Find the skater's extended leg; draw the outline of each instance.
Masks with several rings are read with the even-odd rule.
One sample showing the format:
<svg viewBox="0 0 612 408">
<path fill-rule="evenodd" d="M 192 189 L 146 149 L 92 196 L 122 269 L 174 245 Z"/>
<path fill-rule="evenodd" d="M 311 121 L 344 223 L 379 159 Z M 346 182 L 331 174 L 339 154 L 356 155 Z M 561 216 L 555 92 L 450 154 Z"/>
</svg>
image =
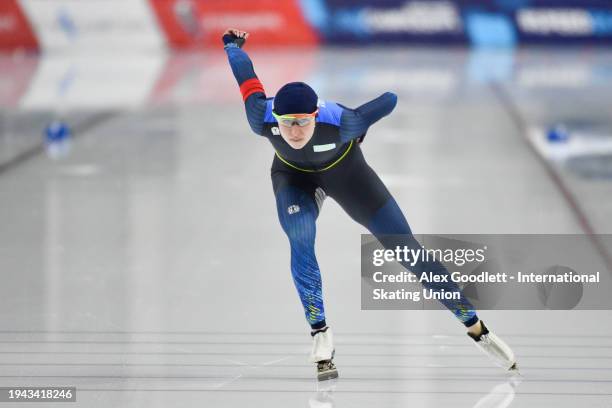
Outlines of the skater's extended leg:
<svg viewBox="0 0 612 408">
<path fill-rule="evenodd" d="M 353 219 L 366 227 L 387 248 L 394 249 L 398 246 L 417 249 L 421 247 L 413 234 L 400 208 L 375 172 L 367 165 L 358 147 L 343 168 L 335 169 L 336 175 L 330 178 L 326 190 L 344 209 Z M 435 291 L 446 290 L 460 293 L 460 299 L 441 301 L 468 329 L 468 333 L 478 347 L 501 367 L 512 370 L 516 369 L 516 361 L 511 349 L 498 337 L 487 329 L 478 318 L 473 307 L 460 291 L 456 283 L 449 279 L 447 283 L 423 282 L 424 286 Z M 449 275 L 447 270 L 439 261 L 417 262 L 414 266 L 403 264 L 406 268 L 418 275 L 423 271 L 430 272 L 436 275 Z"/>
<path fill-rule="evenodd" d="M 373 214 L 366 226 L 371 233 L 387 248 L 393 249 L 398 246 L 416 250 L 421 248 L 421 244 L 415 238 L 402 212 L 393 197 L 390 197 L 384 205 Z M 446 299 L 440 300 L 465 326 L 473 330 L 479 327 L 477 314 L 474 308 L 460 290 L 457 284 L 448 277 L 446 282 L 427 281 L 422 283 L 424 287 L 438 293 L 443 291 L 460 293 L 460 299 Z M 418 276 L 424 272 L 430 273 L 435 276 L 449 276 L 449 272 L 443 264 L 435 260 L 420 260 L 413 265 L 401 263 Z"/>
<path fill-rule="evenodd" d="M 398 245 L 416 249 L 420 249 L 420 244 L 414 237 L 404 215 L 394 199 L 390 197 L 387 202 L 378 210 L 370 220 L 367 226 L 371 233 L 377 237 L 386 248 L 393 248 Z M 473 307 L 458 289 L 458 286 L 449 279 L 449 283 L 440 283 L 430 282 L 424 283 L 424 287 L 437 291 L 443 290 L 448 291 L 458 291 L 461 295 L 461 299 L 454 301 L 441 301 L 467 328 L 470 335 L 474 338 L 478 338 L 485 330 Z M 432 262 L 419 262 L 413 266 L 405 265 L 405 267 L 416 273 L 431 272 L 435 275 L 449 275 L 447 270 L 440 262 L 434 261 Z M 401 234 L 401 237 L 389 236 L 394 234 Z"/>
<path fill-rule="evenodd" d="M 460 291 L 456 283 L 449 278 L 447 282 L 424 282 L 422 286 L 435 291 L 454 291 L 460 293 L 460 299 L 454 300 L 440 300 L 468 329 L 468 335 L 474 340 L 477 347 L 494 361 L 498 365 L 504 369 L 517 370 L 516 360 L 514 354 L 508 345 L 493 333 L 479 320 L 473 307 Z M 367 226 L 371 233 L 375 235 L 386 248 L 394 248 L 399 245 L 418 250 L 421 246 L 412 234 L 403 214 L 392 196 L 372 217 Z M 412 266 L 405 264 L 404 266 L 418 275 L 424 272 L 430 272 L 434 275 L 449 275 L 448 271 L 439 261 L 421 261 Z"/>
<path fill-rule="evenodd" d="M 365 161 L 359 147 L 356 147 L 341 168 L 330 170 L 329 186 L 325 186 L 326 190 L 354 220 L 364 226 L 387 248 L 394 249 L 397 245 L 418 248 L 422 247 L 413 235 L 411 230 L 401 210 L 382 181 Z M 461 294 L 460 299 L 440 301 L 467 327 L 477 326 L 478 318 L 473 307 L 467 299 Z M 439 262 L 419 262 L 414 266 L 403 264 L 407 269 L 419 275 L 421 271 L 426 271 L 436 275 L 450 275 L 445 267 Z M 461 293 L 459 287 L 449 278 L 447 283 L 439 282 L 427 282 L 422 284 L 427 288 L 437 292 L 443 290 Z"/>
</svg>

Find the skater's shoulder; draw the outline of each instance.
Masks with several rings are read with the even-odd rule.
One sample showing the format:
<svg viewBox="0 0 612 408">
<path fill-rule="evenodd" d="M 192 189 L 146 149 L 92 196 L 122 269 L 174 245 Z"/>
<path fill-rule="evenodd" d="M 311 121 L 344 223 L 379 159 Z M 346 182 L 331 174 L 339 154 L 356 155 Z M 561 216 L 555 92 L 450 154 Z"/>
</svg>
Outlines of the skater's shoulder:
<svg viewBox="0 0 612 408">
<path fill-rule="evenodd" d="M 331 125 L 340 126 L 340 121 L 342 113 L 343 107 L 339 104 L 335 102 L 319 99 L 317 105 L 318 109 L 317 122 L 330 124 Z"/>
</svg>

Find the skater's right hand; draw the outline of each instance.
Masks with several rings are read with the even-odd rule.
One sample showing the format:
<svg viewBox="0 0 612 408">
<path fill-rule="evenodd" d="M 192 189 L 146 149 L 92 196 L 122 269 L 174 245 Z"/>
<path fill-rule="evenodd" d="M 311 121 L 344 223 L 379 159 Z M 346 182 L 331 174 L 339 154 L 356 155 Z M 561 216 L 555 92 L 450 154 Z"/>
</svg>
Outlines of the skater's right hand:
<svg viewBox="0 0 612 408">
<path fill-rule="evenodd" d="M 249 36 L 249 32 L 231 28 L 229 28 L 223 33 L 222 40 L 225 46 L 232 43 L 241 48 Z"/>
</svg>

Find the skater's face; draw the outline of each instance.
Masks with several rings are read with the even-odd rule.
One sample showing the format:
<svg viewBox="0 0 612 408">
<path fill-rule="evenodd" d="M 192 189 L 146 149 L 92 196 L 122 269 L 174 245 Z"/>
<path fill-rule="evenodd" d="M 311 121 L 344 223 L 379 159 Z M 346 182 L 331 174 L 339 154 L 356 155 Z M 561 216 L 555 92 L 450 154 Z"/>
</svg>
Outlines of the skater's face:
<svg viewBox="0 0 612 408">
<path fill-rule="evenodd" d="M 316 121 L 315 122 L 316 115 L 316 111 L 315 114 L 299 114 L 293 115 L 296 119 L 292 121 L 290 120 L 278 120 L 281 135 L 286 142 L 294 149 L 302 149 L 310 140 L 314 133 Z"/>
</svg>

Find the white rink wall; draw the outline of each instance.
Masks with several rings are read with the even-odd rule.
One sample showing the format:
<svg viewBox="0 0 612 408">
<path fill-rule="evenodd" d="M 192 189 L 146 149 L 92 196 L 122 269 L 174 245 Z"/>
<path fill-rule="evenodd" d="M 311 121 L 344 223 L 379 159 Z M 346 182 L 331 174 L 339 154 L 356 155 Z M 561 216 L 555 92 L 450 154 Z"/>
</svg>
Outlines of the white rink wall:
<svg viewBox="0 0 612 408">
<path fill-rule="evenodd" d="M 147 0 L 18 0 L 30 21 L 38 39 L 41 52 L 64 52 L 94 54 L 105 52 L 113 54 L 138 51 L 143 52 L 159 51 L 165 47 L 165 39 L 157 24 L 156 19 Z"/>
</svg>

